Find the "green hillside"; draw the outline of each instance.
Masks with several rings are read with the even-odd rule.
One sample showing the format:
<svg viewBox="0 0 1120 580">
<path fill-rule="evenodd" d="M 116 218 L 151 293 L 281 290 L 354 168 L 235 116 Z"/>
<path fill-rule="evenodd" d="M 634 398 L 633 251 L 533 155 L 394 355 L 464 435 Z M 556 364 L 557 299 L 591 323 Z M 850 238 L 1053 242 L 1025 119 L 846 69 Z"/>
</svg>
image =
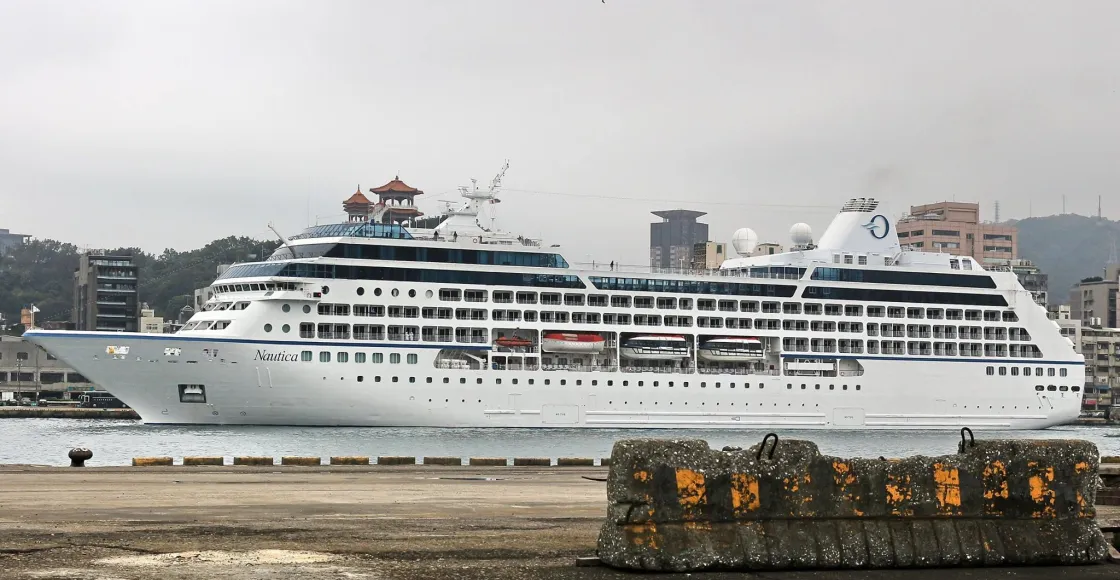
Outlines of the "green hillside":
<svg viewBox="0 0 1120 580">
<path fill-rule="evenodd" d="M 158 256 L 133 248 L 106 249 L 107 253 L 133 255 L 139 271 L 139 299 L 155 309 L 157 314 L 166 318 L 174 318 L 180 308 L 192 302 L 193 289 L 210 284 L 216 276 L 216 268 L 219 264 L 250 260 L 254 256 L 270 254 L 279 243 L 232 236 L 214 241 L 199 249 L 183 252 L 168 249 Z M 72 244 L 51 240 L 32 240 L 0 258 L 0 311 L 10 323 L 18 323 L 20 308 L 33 303 L 39 308 L 38 322 L 71 320 L 73 289 L 73 273 L 79 263 L 79 249 Z"/>
<path fill-rule="evenodd" d="M 1012 223 L 1019 228 L 1019 256 L 1031 260 L 1049 276 L 1050 302 L 1067 304 L 1069 289 L 1082 278 L 1102 275 L 1115 245 L 1120 244 L 1120 222 L 1072 214 L 1023 219 Z"/>
</svg>

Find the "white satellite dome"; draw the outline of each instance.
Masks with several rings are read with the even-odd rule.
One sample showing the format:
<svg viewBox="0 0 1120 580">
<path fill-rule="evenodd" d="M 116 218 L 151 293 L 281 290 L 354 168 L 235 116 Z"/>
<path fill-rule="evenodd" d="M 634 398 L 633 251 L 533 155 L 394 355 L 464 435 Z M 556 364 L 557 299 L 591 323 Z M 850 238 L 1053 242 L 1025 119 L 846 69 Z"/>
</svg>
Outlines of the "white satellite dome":
<svg viewBox="0 0 1120 580">
<path fill-rule="evenodd" d="M 749 228 L 740 228 L 733 233 L 732 244 L 737 254 L 741 256 L 747 256 L 755 250 L 758 240 L 758 236 L 756 232 Z"/>
<path fill-rule="evenodd" d="M 811 227 L 807 224 L 803 223 L 795 223 L 790 230 L 790 235 L 793 245 L 798 246 L 806 246 L 811 245 L 813 240 Z"/>
</svg>

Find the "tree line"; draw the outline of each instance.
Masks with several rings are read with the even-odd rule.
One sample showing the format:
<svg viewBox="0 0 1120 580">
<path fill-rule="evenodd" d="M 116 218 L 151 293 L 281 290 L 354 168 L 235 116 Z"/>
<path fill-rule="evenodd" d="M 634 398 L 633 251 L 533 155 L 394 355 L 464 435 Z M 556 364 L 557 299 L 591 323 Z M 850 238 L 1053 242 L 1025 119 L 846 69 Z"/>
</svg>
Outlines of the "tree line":
<svg viewBox="0 0 1120 580">
<path fill-rule="evenodd" d="M 217 265 L 261 259 L 273 253 L 279 242 L 232 236 L 211 242 L 201 248 L 185 252 L 167 249 L 157 256 L 135 248 L 106 249 L 104 253 L 112 255 L 131 255 L 138 268 L 139 287 L 138 292 L 139 301 L 155 309 L 157 315 L 166 318 L 175 318 L 182 307 L 192 303 L 194 289 L 209 285 L 216 277 Z M 78 267 L 81 250 L 72 244 L 50 239 L 33 239 L 0 257 L 0 312 L 5 319 L 5 324 L 18 324 L 21 308 L 34 304 L 40 311 L 36 316 L 36 322 L 72 320 L 74 284 L 74 272 Z"/>
</svg>

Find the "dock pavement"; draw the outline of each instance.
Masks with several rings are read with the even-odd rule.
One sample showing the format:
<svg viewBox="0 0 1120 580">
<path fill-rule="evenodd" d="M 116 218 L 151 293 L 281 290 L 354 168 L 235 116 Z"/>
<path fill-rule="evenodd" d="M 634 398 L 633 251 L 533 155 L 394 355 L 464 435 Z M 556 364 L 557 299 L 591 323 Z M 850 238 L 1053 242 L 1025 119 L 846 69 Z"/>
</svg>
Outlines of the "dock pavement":
<svg viewBox="0 0 1120 580">
<path fill-rule="evenodd" d="M 0 579 L 139 580 L 217 579 L 221 580 L 276 579 L 553 579 L 637 578 L 634 574 L 598 567 L 575 567 L 576 557 L 593 556 L 606 505 L 605 483 L 607 468 L 402 466 L 66 468 L 0 465 Z M 658 574 L 655 578 L 882 579 L 1100 579 L 1120 577 L 1119 565 L 1104 564 L 1079 567 L 787 572 L 740 574 Z M 1120 521 L 1120 507 L 1099 507 L 1099 520 Z"/>
</svg>

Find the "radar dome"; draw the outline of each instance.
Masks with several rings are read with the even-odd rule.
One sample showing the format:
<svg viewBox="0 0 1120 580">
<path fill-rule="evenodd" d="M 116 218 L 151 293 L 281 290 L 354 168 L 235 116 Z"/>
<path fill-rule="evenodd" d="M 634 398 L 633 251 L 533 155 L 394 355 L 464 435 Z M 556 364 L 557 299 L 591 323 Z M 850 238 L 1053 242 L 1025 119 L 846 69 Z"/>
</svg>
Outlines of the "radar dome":
<svg viewBox="0 0 1120 580">
<path fill-rule="evenodd" d="M 807 246 L 813 243 L 811 226 L 804 223 L 797 223 L 792 226 L 790 230 L 790 235 L 792 243 L 796 246 Z"/>
<path fill-rule="evenodd" d="M 749 228 L 740 228 L 733 233 L 732 244 L 737 254 L 741 256 L 746 256 L 753 252 L 757 245 L 758 237 L 755 231 Z"/>
</svg>

